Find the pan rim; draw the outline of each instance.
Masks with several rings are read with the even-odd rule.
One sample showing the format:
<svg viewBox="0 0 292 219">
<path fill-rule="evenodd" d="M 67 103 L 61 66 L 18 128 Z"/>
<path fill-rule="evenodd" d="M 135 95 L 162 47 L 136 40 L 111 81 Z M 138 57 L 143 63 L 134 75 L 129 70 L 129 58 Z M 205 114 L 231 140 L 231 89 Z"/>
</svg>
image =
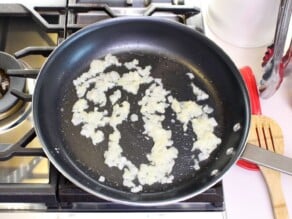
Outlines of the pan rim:
<svg viewBox="0 0 292 219">
<path fill-rule="evenodd" d="M 51 61 L 53 56 L 58 53 L 61 48 L 66 46 L 76 38 L 87 33 L 116 23 L 132 21 L 156 22 L 164 24 L 173 25 L 176 27 L 184 29 L 184 31 L 188 31 L 200 35 L 201 40 L 207 41 L 208 47 L 220 55 L 221 59 L 228 65 L 232 72 L 239 72 L 232 61 L 222 49 L 209 39 L 203 35 L 190 28 L 187 28 L 183 25 L 172 21 L 164 20 L 160 20 L 156 18 L 130 17 L 125 17 L 123 18 L 116 18 L 103 21 L 90 25 L 80 30 L 73 34 L 66 40 L 61 43 L 50 55 L 45 63 L 42 67 L 36 81 L 35 92 L 32 99 L 33 113 L 33 117 L 36 133 L 42 145 L 42 147 L 50 162 L 52 162 L 59 172 L 61 173 L 74 184 L 85 191 L 108 201 L 112 201 L 116 203 L 137 206 L 145 206 L 166 205 L 171 204 L 191 198 L 205 191 L 220 181 L 221 181 L 224 175 L 235 163 L 240 157 L 244 150 L 248 134 L 250 123 L 250 107 L 247 90 L 239 73 L 234 75 L 243 94 L 245 105 L 245 112 L 246 112 L 244 133 L 241 138 L 240 146 L 237 152 L 230 161 L 211 182 L 206 183 L 204 187 L 201 189 L 183 196 L 178 197 L 171 199 L 156 201 L 133 201 L 113 198 L 98 192 L 74 179 L 62 166 L 59 161 L 55 159 L 46 145 L 41 128 L 39 123 L 38 116 L 42 112 L 38 112 L 38 104 L 39 92 L 38 92 L 40 84 L 38 81 L 41 81 L 42 73 L 46 67 Z"/>
</svg>

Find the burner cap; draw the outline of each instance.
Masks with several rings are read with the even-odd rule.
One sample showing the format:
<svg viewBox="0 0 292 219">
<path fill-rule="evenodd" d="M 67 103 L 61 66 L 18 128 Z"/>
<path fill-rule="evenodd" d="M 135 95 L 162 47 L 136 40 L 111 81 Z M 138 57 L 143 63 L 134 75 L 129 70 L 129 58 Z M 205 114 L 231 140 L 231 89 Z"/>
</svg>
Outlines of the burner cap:
<svg viewBox="0 0 292 219">
<path fill-rule="evenodd" d="M 4 113 L 8 110 L 18 102 L 18 98 L 13 95 L 10 93 L 11 89 L 16 89 L 20 91 L 23 91 L 25 87 L 25 78 L 15 77 L 9 77 L 9 86 L 8 90 L 4 95 L 4 96 L 0 98 L 0 113 Z M 3 71 L 2 74 L 6 74 L 4 73 L 9 69 L 22 69 L 23 67 L 19 61 L 12 56 L 4 52 L 0 52 L 0 69 L 4 70 Z"/>
</svg>

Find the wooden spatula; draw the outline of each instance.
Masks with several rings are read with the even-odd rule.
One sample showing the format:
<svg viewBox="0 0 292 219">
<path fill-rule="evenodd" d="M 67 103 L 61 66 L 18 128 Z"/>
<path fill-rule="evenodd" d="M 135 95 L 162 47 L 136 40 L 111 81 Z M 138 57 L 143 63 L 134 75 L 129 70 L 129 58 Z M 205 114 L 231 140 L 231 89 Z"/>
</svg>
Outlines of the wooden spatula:
<svg viewBox="0 0 292 219">
<path fill-rule="evenodd" d="M 284 150 L 284 143 L 283 138 L 282 131 L 278 124 L 272 119 L 262 115 L 258 116 L 254 114 L 252 117 L 250 131 L 248 141 L 250 143 L 258 146 L 264 149 L 272 151 L 276 153 L 283 154 Z M 261 172 L 264 177 L 266 183 L 268 188 L 272 204 L 275 219 L 289 219 L 288 211 L 286 205 L 284 196 L 282 190 L 281 180 L 281 176 L 280 172 L 275 171 L 271 169 L 261 166 L 259 166 Z"/>
</svg>

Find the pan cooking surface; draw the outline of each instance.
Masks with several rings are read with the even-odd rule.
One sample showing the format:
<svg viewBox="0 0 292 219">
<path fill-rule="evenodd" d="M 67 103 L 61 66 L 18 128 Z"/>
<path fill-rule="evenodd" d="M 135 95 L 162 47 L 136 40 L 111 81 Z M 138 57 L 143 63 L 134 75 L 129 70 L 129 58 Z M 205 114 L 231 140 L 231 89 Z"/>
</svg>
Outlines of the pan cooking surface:
<svg viewBox="0 0 292 219">
<path fill-rule="evenodd" d="M 181 62 L 178 58 L 170 57 L 160 54 L 148 53 L 136 51 L 131 53 L 127 52 L 116 54 L 120 62 L 128 62 L 134 59 L 139 60 L 140 66 L 144 67 L 148 65 L 152 65 L 151 76 L 162 79 L 162 82 L 165 89 L 171 91 L 172 96 L 180 101 L 185 101 L 190 100 L 195 101 L 201 105 L 208 105 L 216 110 L 209 116 L 214 117 L 220 123 L 221 106 L 210 82 L 205 79 L 200 70 Z M 100 176 L 104 176 L 106 180 L 103 184 L 122 190 L 129 191 L 129 188 L 122 186 L 122 171 L 115 167 L 110 168 L 104 162 L 104 153 L 107 149 L 108 145 L 108 137 L 114 130 L 109 126 L 100 129 L 105 133 L 105 140 L 97 145 L 93 145 L 90 139 L 85 137 L 80 134 L 81 126 L 75 126 L 71 123 L 72 115 L 72 108 L 77 98 L 72 81 L 68 81 L 64 87 L 62 94 L 62 100 L 59 105 L 61 130 L 63 134 L 63 140 L 67 152 L 73 160 L 76 160 L 79 168 L 83 171 L 90 175 L 93 179 L 98 180 Z M 204 171 L 208 161 L 201 162 L 201 170 L 197 171 L 193 169 L 194 163 L 193 155 L 197 156 L 197 151 L 191 152 L 194 139 L 197 136 L 193 133 L 190 123 L 187 132 L 183 132 L 183 125 L 176 118 L 176 116 L 171 107 L 168 107 L 165 114 L 166 119 L 163 122 L 163 128 L 172 131 L 172 138 L 174 145 L 178 150 L 179 154 L 172 172 L 174 176 L 173 184 L 162 184 L 156 183 L 150 186 L 144 186 L 143 192 L 157 192 L 172 188 L 195 179 L 199 171 Z M 121 137 L 120 144 L 123 149 L 123 154 L 128 160 L 132 161 L 134 165 L 138 167 L 143 163 L 149 164 L 146 155 L 150 152 L 153 145 L 153 140 L 143 133 L 144 129 L 138 101 L 142 98 L 145 91 L 151 84 L 141 85 L 137 95 L 132 94 L 120 89 L 122 92 L 122 96 L 117 103 L 121 103 L 125 100 L 131 103 L 129 116 L 134 113 L 138 115 L 140 121 L 131 123 L 130 119 L 117 126 L 121 133 Z M 191 81 L 210 95 L 209 99 L 202 101 L 196 101 L 196 97 L 192 94 Z M 105 72 L 115 70 L 121 74 L 130 70 L 110 66 Z M 105 108 L 111 115 L 112 109 L 111 102 L 107 101 Z M 220 138 L 223 132 L 219 129 L 223 126 L 218 126 L 215 130 L 215 134 Z M 185 74 L 189 72 L 193 72 L 195 76 L 192 80 Z M 107 92 L 107 97 L 119 88 L 115 87 Z M 216 155 L 216 151 L 209 159 L 213 160 Z M 91 105 L 87 111 L 93 111 L 93 105 Z"/>
</svg>

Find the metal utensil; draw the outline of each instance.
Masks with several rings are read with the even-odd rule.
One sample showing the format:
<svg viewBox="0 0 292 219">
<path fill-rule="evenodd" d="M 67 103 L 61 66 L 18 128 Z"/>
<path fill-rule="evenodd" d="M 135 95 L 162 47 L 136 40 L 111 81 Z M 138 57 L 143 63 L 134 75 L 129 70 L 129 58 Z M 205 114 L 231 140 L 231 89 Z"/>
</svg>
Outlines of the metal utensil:
<svg viewBox="0 0 292 219">
<path fill-rule="evenodd" d="M 254 163 L 260 165 L 276 170 L 289 175 L 292 175 L 292 158 L 287 157 L 258 147 L 252 144 L 247 143 L 244 151 L 242 155 L 241 154 L 241 159 L 243 159 Z"/>
<path fill-rule="evenodd" d="M 274 44 L 272 47 L 273 49 L 271 54 L 271 58 L 268 60 L 264 60 L 264 73 L 261 81 L 260 82 L 260 88 L 262 98 L 267 98 L 273 95 L 280 85 L 283 79 L 283 67 L 282 58 L 284 51 L 285 44 L 289 26 L 292 10 L 292 0 L 282 0 L 280 6 L 278 15 L 277 26 L 274 39 Z"/>
</svg>

